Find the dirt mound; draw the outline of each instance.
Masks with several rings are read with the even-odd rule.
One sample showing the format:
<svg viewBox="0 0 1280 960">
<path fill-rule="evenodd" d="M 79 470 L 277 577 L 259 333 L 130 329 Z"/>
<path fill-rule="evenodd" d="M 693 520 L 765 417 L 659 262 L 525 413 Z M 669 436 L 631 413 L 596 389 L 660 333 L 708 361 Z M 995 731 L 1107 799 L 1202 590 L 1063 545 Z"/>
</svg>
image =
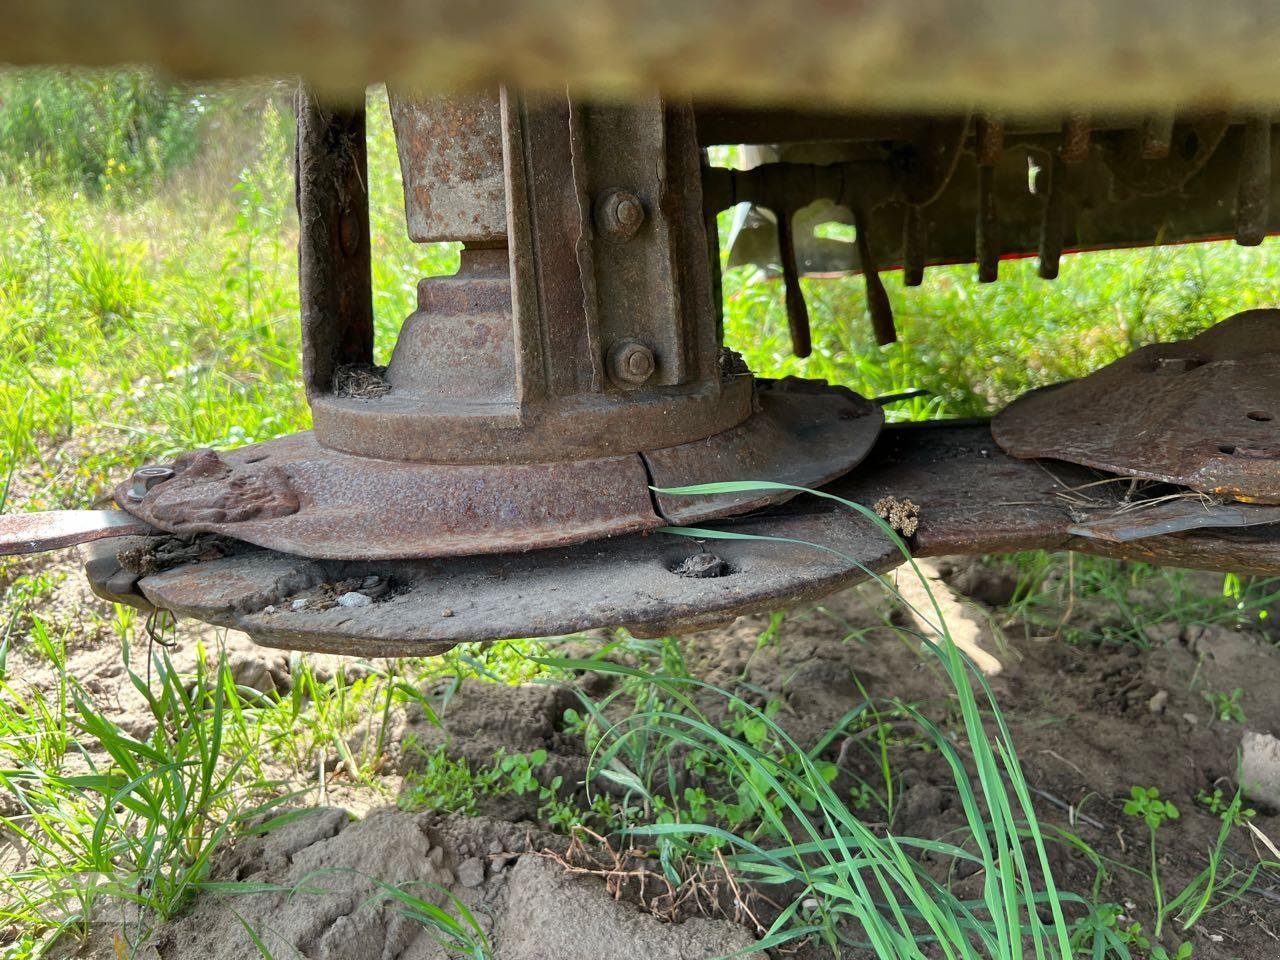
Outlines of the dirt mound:
<svg viewBox="0 0 1280 960">
<path fill-rule="evenodd" d="M 694 919 L 678 924 L 664 923 L 610 897 L 598 881 L 567 877 L 562 865 L 537 850 L 538 835 L 531 828 L 479 818 L 440 818 L 383 808 L 354 823 L 342 809 L 320 809 L 265 835 L 244 839 L 220 865 L 219 872 L 242 883 L 275 887 L 267 892 L 206 895 L 186 915 L 162 928 L 152 942 L 159 960 L 262 960 L 246 927 L 253 929 L 276 956 L 298 956 L 311 960 L 443 960 L 456 955 L 438 935 L 405 914 L 376 881 L 397 886 L 431 904 L 459 914 L 451 896 L 462 902 L 491 946 L 493 960 L 592 960 L 611 955 L 661 960 L 696 960 L 724 956 L 751 946 L 752 939 L 744 929 L 727 921 Z"/>
</svg>

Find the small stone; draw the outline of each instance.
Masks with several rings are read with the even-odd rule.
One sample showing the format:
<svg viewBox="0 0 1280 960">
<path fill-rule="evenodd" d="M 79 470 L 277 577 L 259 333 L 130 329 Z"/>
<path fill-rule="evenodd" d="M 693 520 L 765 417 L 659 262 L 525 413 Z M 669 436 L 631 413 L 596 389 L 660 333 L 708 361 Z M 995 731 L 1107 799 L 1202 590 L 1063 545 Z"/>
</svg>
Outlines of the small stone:
<svg viewBox="0 0 1280 960">
<path fill-rule="evenodd" d="M 1156 715 L 1160 715 L 1164 713 L 1170 696 L 1166 690 L 1159 690 L 1148 700 L 1147 705 L 1149 712 Z"/>
<path fill-rule="evenodd" d="M 1240 780 L 1242 789 L 1247 797 L 1256 802 L 1272 807 L 1280 807 L 1280 739 L 1272 735 L 1246 730 L 1242 739 Z"/>
<path fill-rule="evenodd" d="M 369 576 L 364 579 L 362 583 L 362 588 L 366 589 L 371 589 L 376 587 L 381 583 L 381 579 L 377 576 Z"/>
<path fill-rule="evenodd" d="M 428 852 L 427 859 L 434 867 L 441 867 L 443 864 L 445 852 L 443 848 L 438 846 L 433 848 Z"/>
<path fill-rule="evenodd" d="M 262 612 L 267 615 L 273 614 L 277 612 L 277 608 L 273 605 L 268 605 L 264 607 Z"/>
<path fill-rule="evenodd" d="M 278 686 L 265 659 L 253 655 L 237 654 L 230 658 L 228 666 L 233 681 L 237 686 L 255 690 L 265 694 L 275 692 Z"/>
<path fill-rule="evenodd" d="M 725 574 L 725 563 L 720 557 L 710 553 L 699 553 L 685 559 L 672 571 L 681 577 L 698 579 L 707 578 L 718 578 Z"/>
<path fill-rule="evenodd" d="M 299 612 L 307 609 L 308 603 L 307 599 L 303 598 L 299 598 L 292 601 L 290 605 L 290 609 L 295 612 Z"/>
<path fill-rule="evenodd" d="M 371 605 L 373 601 L 367 595 L 353 591 L 341 595 L 336 599 L 336 603 L 340 606 L 351 608 L 365 607 Z"/>
<path fill-rule="evenodd" d="M 445 618 L 449 618 L 454 616 L 454 612 L 451 608 L 447 608 L 442 611 L 441 616 Z"/>
<path fill-rule="evenodd" d="M 1183 719 L 1193 726 L 1199 724 L 1199 719 L 1194 713 L 1185 713 L 1181 715 Z"/>
<path fill-rule="evenodd" d="M 464 887 L 476 887 L 483 883 L 485 878 L 484 862 L 479 858 L 473 856 L 460 863 L 455 871 L 457 881 Z"/>
<path fill-rule="evenodd" d="M 504 845 L 499 839 L 493 839 L 489 844 L 487 850 L 489 854 L 494 855 L 504 852 Z"/>
</svg>

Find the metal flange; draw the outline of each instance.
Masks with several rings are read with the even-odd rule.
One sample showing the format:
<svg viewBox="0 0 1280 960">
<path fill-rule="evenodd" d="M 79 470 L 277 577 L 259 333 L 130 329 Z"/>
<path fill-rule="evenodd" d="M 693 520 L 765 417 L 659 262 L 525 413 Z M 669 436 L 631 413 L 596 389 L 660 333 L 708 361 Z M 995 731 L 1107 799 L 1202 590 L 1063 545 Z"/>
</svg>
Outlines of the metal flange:
<svg viewBox="0 0 1280 960">
<path fill-rule="evenodd" d="M 174 461 L 172 478 L 149 488 L 139 500 L 132 482 L 120 485 L 115 494 L 120 507 L 160 530 L 176 534 L 215 533 L 300 557 L 335 560 L 402 559 L 511 552 L 566 545 L 747 511 L 788 498 L 786 493 L 732 494 L 675 500 L 654 496 L 649 488 L 726 480 L 771 480 L 816 487 L 850 471 L 871 449 L 884 421 L 881 407 L 849 391 L 814 381 L 760 381 L 755 412 L 739 425 L 705 439 L 630 455 L 551 463 L 438 464 L 357 457 L 322 447 L 311 433 L 293 435 L 223 453 L 197 450 Z"/>
</svg>

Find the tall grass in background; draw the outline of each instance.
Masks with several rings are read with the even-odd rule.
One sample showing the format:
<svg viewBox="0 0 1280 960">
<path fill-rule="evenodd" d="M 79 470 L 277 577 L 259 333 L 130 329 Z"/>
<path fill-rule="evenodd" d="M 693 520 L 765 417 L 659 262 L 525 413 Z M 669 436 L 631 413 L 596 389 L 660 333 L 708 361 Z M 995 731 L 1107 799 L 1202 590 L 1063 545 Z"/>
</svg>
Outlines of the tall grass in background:
<svg viewBox="0 0 1280 960">
<path fill-rule="evenodd" d="M 0 482 L 12 472 L 24 507 L 78 506 L 92 501 L 114 477 L 139 463 L 197 446 L 234 446 L 309 427 L 309 414 L 300 387 L 296 252 L 297 226 L 293 199 L 291 85 L 281 84 L 197 91 L 161 85 L 136 72 L 17 71 L 0 78 L 0 224 L 0 439 Z M 406 236 L 398 165 L 384 95 L 373 92 L 370 105 L 371 204 L 379 349 L 384 358 L 404 317 L 413 309 L 418 278 L 455 268 L 455 245 L 415 245 Z"/>
<path fill-rule="evenodd" d="M 43 189 L 71 188 L 121 198 L 150 188 L 176 170 L 191 163 L 199 149 L 201 127 L 208 109 L 217 106 L 218 93 L 164 83 L 141 71 L 74 71 L 42 69 L 19 72 L 0 72 L 0 178 L 7 180 L 29 178 Z"/>
</svg>

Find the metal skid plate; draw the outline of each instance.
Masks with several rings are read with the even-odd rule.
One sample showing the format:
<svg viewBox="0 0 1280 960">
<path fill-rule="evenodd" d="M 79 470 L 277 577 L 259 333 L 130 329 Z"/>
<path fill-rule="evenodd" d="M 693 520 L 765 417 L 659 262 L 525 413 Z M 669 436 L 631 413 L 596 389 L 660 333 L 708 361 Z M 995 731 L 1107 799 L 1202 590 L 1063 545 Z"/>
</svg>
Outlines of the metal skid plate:
<svg viewBox="0 0 1280 960">
<path fill-rule="evenodd" d="M 310 560 L 240 544 L 228 555 L 143 574 L 137 579 L 134 594 L 175 613 L 246 631 L 264 645 L 378 657 L 439 654 L 460 641 L 550 635 L 622 624 L 644 635 L 693 629 L 819 597 L 905 560 L 889 537 L 861 515 L 827 499 L 804 495 L 760 513 L 716 522 L 718 529 L 779 540 L 694 540 L 666 534 L 636 535 L 529 553 L 412 560 L 350 562 Z M 870 506 L 889 496 L 919 506 L 918 527 L 907 542 L 916 556 L 1065 548 L 1171 564 L 1260 573 L 1280 571 L 1280 524 L 1223 531 L 1202 530 L 1124 542 L 1074 537 L 1067 531 L 1079 516 L 1070 492 L 1098 480 L 1096 472 L 1068 464 L 1044 464 L 1011 458 L 999 450 L 986 423 L 958 422 L 890 428 L 859 470 L 824 487 L 830 493 Z M 129 557 L 118 542 L 92 544 L 91 580 L 111 582 L 118 598 L 122 578 L 109 556 Z M 371 602 L 345 606 L 336 600 L 344 591 L 365 592 Z M 1121 505 L 1121 489 L 1110 504 L 1094 492 L 1094 509 L 1102 514 Z"/>
<path fill-rule="evenodd" d="M 1054 458 L 1124 475 L 1175 484 L 1197 491 L 1265 504 L 1280 504 L 1280 310 L 1251 310 L 1231 317 L 1190 340 L 1146 346 L 1083 379 L 1031 392 L 1015 401 L 992 421 L 992 434 L 1005 451 L 1022 458 Z"/>
<path fill-rule="evenodd" d="M 787 494 L 709 496 L 673 505 L 664 500 L 658 513 L 648 485 L 679 485 L 714 480 L 772 479 L 817 486 L 851 470 L 869 452 L 884 421 L 881 408 L 849 391 L 803 380 L 760 383 L 757 411 L 740 425 L 705 439 L 645 453 L 567 462 L 471 465 L 436 464 L 357 457 L 322 447 L 310 433 L 293 435 L 227 452 L 197 451 L 178 459 L 173 478 L 149 488 L 141 498 L 128 482 L 115 491 L 120 506 L 157 528 L 175 534 L 215 533 L 296 556 L 330 560 L 382 560 L 513 552 L 572 544 L 743 511 L 786 498 Z"/>
</svg>

